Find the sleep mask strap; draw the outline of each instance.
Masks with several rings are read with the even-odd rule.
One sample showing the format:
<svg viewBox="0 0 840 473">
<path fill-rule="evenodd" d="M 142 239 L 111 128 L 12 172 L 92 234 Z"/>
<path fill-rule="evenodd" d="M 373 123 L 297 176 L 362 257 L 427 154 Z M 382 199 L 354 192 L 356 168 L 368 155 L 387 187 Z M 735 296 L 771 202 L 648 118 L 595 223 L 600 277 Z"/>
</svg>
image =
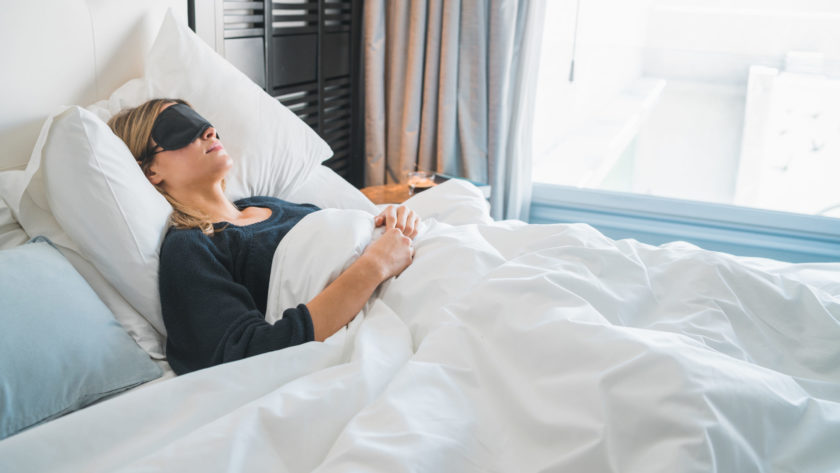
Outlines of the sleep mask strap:
<svg viewBox="0 0 840 473">
<path fill-rule="evenodd" d="M 163 110 L 156 118 L 152 128 L 151 136 L 162 150 L 175 150 L 185 147 L 197 138 L 206 130 L 212 126 L 207 120 L 186 104 L 176 103 Z"/>
</svg>

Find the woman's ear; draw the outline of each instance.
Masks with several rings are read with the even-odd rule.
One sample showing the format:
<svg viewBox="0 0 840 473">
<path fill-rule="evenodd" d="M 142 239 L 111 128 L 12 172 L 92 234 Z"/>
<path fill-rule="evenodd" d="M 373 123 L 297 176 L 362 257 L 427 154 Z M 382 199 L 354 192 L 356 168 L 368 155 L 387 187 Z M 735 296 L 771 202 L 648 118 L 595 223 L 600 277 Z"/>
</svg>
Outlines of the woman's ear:
<svg viewBox="0 0 840 473">
<path fill-rule="evenodd" d="M 157 186 L 161 183 L 163 179 L 162 178 L 159 174 L 155 173 L 153 169 L 149 168 L 151 169 L 148 169 L 146 173 L 145 173 L 147 178 L 153 185 Z"/>
</svg>

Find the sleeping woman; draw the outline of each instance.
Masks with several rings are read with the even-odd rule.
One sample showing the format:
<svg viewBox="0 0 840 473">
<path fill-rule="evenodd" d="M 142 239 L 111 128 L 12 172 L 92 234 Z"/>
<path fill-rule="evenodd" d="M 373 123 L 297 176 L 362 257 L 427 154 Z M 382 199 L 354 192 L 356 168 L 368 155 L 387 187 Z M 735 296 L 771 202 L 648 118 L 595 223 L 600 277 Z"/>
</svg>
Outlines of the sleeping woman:
<svg viewBox="0 0 840 473">
<path fill-rule="evenodd" d="M 400 273 L 412 262 L 413 242 L 420 218 L 408 208 L 390 206 L 375 218 L 375 225 L 387 227 L 382 236 L 370 245 L 359 258 L 317 296 L 285 310 L 282 318 L 272 325 L 264 319 L 274 249 L 287 232 L 306 215 L 319 209 L 313 205 L 291 203 L 276 198 L 255 196 L 232 202 L 224 195 L 225 177 L 234 164 L 222 144 L 214 127 L 181 99 L 154 99 L 135 108 L 122 111 L 109 121 L 110 128 L 125 142 L 148 179 L 172 205 L 171 226 L 164 239 L 160 252 L 159 284 L 163 318 L 167 332 L 167 358 L 174 371 L 179 374 L 315 340 L 322 341 L 347 324 L 362 308 L 375 289 L 385 280 Z"/>
</svg>

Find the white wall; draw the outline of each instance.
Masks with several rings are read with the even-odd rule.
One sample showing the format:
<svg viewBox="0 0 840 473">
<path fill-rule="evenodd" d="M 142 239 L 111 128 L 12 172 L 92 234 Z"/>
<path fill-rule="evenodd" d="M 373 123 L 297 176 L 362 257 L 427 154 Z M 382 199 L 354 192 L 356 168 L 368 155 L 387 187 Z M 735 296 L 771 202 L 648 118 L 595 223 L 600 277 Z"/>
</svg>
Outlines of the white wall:
<svg viewBox="0 0 840 473">
<path fill-rule="evenodd" d="M 87 105 L 104 98 L 128 80 L 142 75 L 145 54 L 155 38 L 165 12 L 170 8 L 186 23 L 187 5 L 184 0 L 145 0 L 141 2 L 117 2 L 106 0 L 90 1 L 35 2 L 31 1 L 3 2 L 3 13 L 0 17 L 0 120 L 0 170 L 23 168 L 28 160 L 45 118 L 62 106 L 72 104 Z"/>
</svg>

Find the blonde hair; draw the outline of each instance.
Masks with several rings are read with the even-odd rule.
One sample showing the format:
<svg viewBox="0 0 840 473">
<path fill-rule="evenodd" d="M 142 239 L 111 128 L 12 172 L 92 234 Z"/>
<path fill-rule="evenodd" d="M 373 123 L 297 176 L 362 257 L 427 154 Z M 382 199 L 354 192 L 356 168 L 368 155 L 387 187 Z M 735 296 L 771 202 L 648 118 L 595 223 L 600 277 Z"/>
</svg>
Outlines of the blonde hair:
<svg viewBox="0 0 840 473">
<path fill-rule="evenodd" d="M 152 142 L 151 134 L 155 119 L 166 105 L 173 103 L 179 103 L 191 106 L 186 101 L 179 99 L 158 98 L 150 100 L 136 107 L 123 110 L 111 118 L 108 123 L 113 132 L 125 142 L 136 161 L 146 176 L 152 173 L 150 169 L 155 157 L 156 146 Z M 175 199 L 164 190 L 161 186 L 155 185 L 156 189 L 162 194 L 173 207 L 173 211 L 170 217 L 170 222 L 177 228 L 185 229 L 190 228 L 197 228 L 207 235 L 214 235 L 213 223 L 210 217 L 197 209 L 185 205 Z"/>
</svg>

